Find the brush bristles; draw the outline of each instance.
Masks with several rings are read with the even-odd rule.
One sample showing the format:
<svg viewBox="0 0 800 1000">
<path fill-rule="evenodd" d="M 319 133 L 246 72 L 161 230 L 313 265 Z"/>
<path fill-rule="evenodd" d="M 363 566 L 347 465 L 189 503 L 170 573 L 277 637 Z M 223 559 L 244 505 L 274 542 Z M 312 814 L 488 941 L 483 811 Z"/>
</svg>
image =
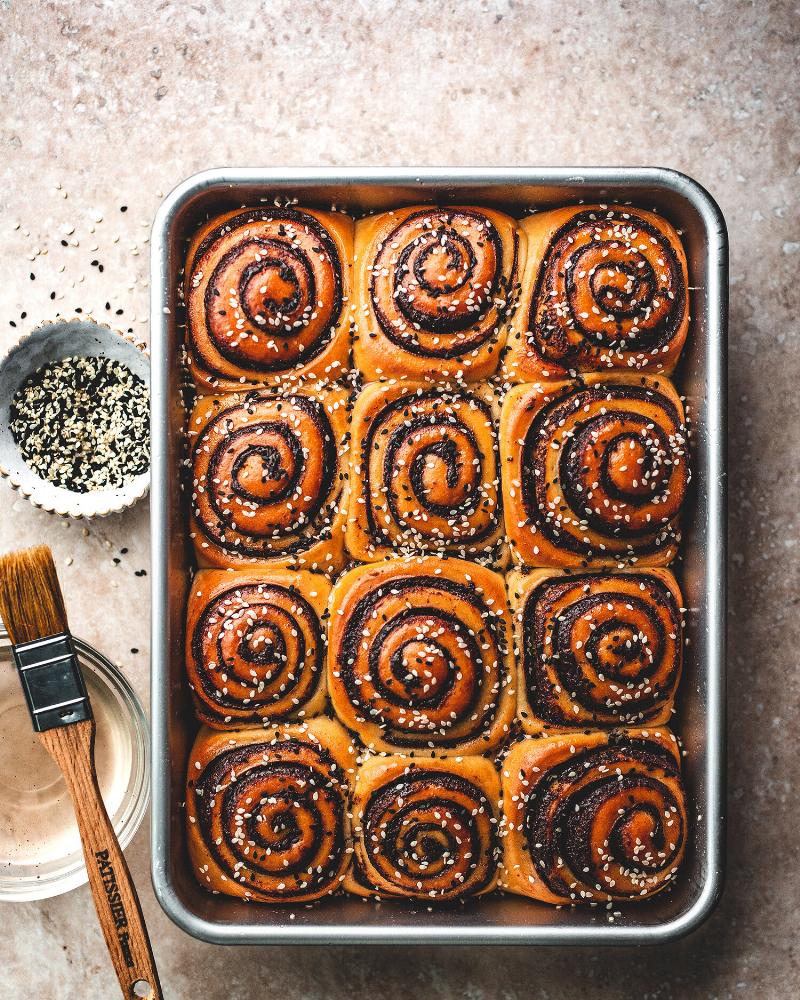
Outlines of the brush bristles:
<svg viewBox="0 0 800 1000">
<path fill-rule="evenodd" d="M 37 639 L 68 632 L 68 624 L 63 598 L 50 548 L 43 545 L 0 556 L 0 614 L 13 644 L 17 645 Z"/>
</svg>

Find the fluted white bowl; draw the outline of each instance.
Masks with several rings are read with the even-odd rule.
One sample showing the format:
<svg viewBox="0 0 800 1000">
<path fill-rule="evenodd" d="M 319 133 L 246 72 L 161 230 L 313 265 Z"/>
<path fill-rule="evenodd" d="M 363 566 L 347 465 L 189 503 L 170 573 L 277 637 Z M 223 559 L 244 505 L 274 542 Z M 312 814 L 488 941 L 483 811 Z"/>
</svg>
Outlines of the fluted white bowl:
<svg viewBox="0 0 800 1000">
<path fill-rule="evenodd" d="M 120 488 L 79 493 L 58 486 L 38 476 L 24 461 L 10 430 L 10 410 L 15 393 L 26 380 L 44 365 L 73 356 L 109 358 L 123 363 L 150 387 L 150 363 L 147 348 L 133 339 L 89 318 L 80 318 L 45 323 L 20 339 L 0 363 L 0 474 L 35 506 L 59 515 L 74 518 L 89 518 L 105 516 L 129 508 L 149 492 L 150 469 L 135 477 Z"/>
</svg>

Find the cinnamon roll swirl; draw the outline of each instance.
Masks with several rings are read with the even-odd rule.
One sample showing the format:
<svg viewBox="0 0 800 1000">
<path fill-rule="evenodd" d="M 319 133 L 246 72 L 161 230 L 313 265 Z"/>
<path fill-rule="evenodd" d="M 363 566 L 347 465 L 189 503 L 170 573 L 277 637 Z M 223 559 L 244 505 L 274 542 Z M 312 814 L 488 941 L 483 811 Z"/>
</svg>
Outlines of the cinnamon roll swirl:
<svg viewBox="0 0 800 1000">
<path fill-rule="evenodd" d="M 453 760 L 410 761 L 407 757 L 391 756 L 370 759 L 358 769 L 354 793 L 354 865 L 345 880 L 345 889 L 359 896 L 398 897 L 442 902 L 489 892 L 495 887 L 498 844 L 496 811 L 499 794 L 499 778 L 491 762 L 481 757 L 464 757 Z"/>
<path fill-rule="evenodd" d="M 565 576 L 545 569 L 527 574 L 515 571 L 508 576 L 509 597 L 514 617 L 518 671 L 518 712 L 523 730 L 534 735 L 546 730 L 668 723 L 682 664 L 682 596 L 675 578 L 668 570 L 654 569 L 612 574 L 599 572 Z"/>
<path fill-rule="evenodd" d="M 679 517 L 689 482 L 687 434 L 681 400 L 668 380 L 629 375 L 591 376 L 579 382 L 516 386 L 504 398 L 500 429 L 504 506 L 507 533 L 516 559 L 530 566 L 624 566 L 630 562 L 646 566 L 667 565 L 675 555 L 679 538 Z"/>
<path fill-rule="evenodd" d="M 510 619 L 502 578 L 484 567 L 458 560 L 423 556 L 354 568 L 337 580 L 331 597 L 328 660 L 328 685 L 333 707 L 340 720 L 357 734 L 368 748 L 378 751 L 450 755 L 489 752 L 507 736 L 515 712 L 515 694 L 511 684 Z"/>
<path fill-rule="evenodd" d="M 247 729 L 220 734 L 201 728 L 189 757 L 186 803 L 189 858 L 199 883 L 207 890 L 255 902 L 274 903 L 310 902 L 332 892 L 342 883 L 349 863 L 348 771 L 352 766 L 352 749 L 346 732 L 332 719 L 320 718 L 271 730 Z"/>
<path fill-rule="evenodd" d="M 188 253 L 186 271 L 187 342 L 191 375 L 202 392 L 222 392 L 272 384 L 287 379 L 319 378 L 338 379 L 346 369 L 349 349 L 349 303 L 353 246 L 353 221 L 345 215 L 308 209 L 268 207 L 231 211 L 206 223 L 195 236 Z"/>
<path fill-rule="evenodd" d="M 520 223 L 527 238 L 528 250 L 516 331 L 510 338 L 504 365 L 505 376 L 514 381 L 540 381 L 595 371 L 630 370 L 669 374 L 674 368 L 687 336 L 689 317 L 687 260 L 677 231 L 657 214 L 636 208 L 593 205 L 569 207 L 534 215 Z"/>
<path fill-rule="evenodd" d="M 499 456 L 495 425 L 499 412 L 493 391 L 487 386 L 454 389 L 395 380 L 366 386 L 354 405 L 350 505 L 346 542 L 350 554 L 363 561 L 375 561 L 392 556 L 429 552 L 457 555 L 492 565 L 503 565 L 505 552 L 500 504 Z"/>
<path fill-rule="evenodd" d="M 429 381 L 478 381 L 496 372 L 506 335 L 506 323 L 516 303 L 519 279 L 524 256 L 524 243 L 514 219 L 488 208 L 415 206 L 399 209 L 361 220 L 356 224 L 355 243 L 356 269 L 355 362 L 368 381 L 397 376 Z"/>
<path fill-rule="evenodd" d="M 554 904 L 635 901 L 662 891 L 677 875 L 687 843 L 687 816 L 685 794 L 680 774 L 680 753 L 676 739 L 666 728 L 622 730 L 523 740 L 512 747 L 502 765 L 503 812 L 503 863 L 499 884 L 512 892 Z"/>
<path fill-rule="evenodd" d="M 345 389 L 309 385 L 300 390 L 261 390 L 239 395 L 199 397 L 190 418 L 189 435 L 192 451 L 191 534 L 200 565 L 230 568 L 277 564 L 332 573 L 342 567 L 346 506 L 348 393 Z"/>
<path fill-rule="evenodd" d="M 192 581 L 188 605 L 186 636 L 186 666 L 199 720 L 214 728 L 234 728 L 249 724 L 268 723 L 317 715 L 325 708 L 325 634 L 323 623 L 331 585 L 323 575 L 277 568 L 258 573 L 203 570 Z"/>
</svg>

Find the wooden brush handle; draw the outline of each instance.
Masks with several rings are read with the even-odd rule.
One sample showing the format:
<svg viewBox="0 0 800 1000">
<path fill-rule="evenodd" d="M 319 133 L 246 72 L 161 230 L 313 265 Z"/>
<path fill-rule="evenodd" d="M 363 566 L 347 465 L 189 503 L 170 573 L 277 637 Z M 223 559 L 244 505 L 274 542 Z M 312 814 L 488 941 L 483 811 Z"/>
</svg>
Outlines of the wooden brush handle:
<svg viewBox="0 0 800 1000">
<path fill-rule="evenodd" d="M 40 739 L 64 775 L 73 803 L 81 838 L 90 885 L 100 923 L 124 997 L 128 999 L 142 997 L 159 1000 L 163 998 L 150 943 L 135 887 L 101 797 L 94 762 L 94 720 L 87 720 L 39 733 Z"/>
</svg>

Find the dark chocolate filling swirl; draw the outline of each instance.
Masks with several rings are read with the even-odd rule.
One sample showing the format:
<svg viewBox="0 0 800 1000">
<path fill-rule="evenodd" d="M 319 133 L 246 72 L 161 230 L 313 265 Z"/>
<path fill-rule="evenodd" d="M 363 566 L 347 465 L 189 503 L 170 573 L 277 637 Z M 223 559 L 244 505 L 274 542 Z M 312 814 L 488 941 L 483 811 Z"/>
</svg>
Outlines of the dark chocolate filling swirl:
<svg viewBox="0 0 800 1000">
<path fill-rule="evenodd" d="M 657 228 L 630 209 L 578 213 L 560 228 L 552 239 L 539 272 L 528 319 L 528 340 L 541 358 L 569 367 L 585 368 L 586 363 L 608 360 L 619 362 L 624 352 L 654 356 L 671 341 L 684 318 L 687 292 L 682 268 L 671 241 Z"/>
<path fill-rule="evenodd" d="M 205 845 L 225 876 L 266 901 L 298 900 L 335 885 L 342 869 L 346 844 L 344 822 L 346 807 L 345 791 L 329 753 L 315 744 L 289 739 L 277 742 L 242 745 L 220 754 L 205 768 L 194 788 L 198 821 Z"/>
<path fill-rule="evenodd" d="M 499 462 L 491 410 L 487 403 L 469 392 L 451 393 L 436 388 L 420 393 L 416 392 L 387 402 L 371 422 L 362 442 L 362 464 L 366 502 L 365 509 L 370 534 L 377 544 L 396 545 L 427 551 L 472 550 L 498 531 L 500 504 L 497 486 Z"/>
<path fill-rule="evenodd" d="M 296 209 L 247 210 L 214 228 L 202 241 L 189 266 L 189 298 L 202 293 L 202 329 L 190 307 L 190 348 L 195 364 L 211 375 L 218 374 L 210 349 L 230 364 L 259 376 L 297 368 L 313 360 L 325 349 L 337 328 L 343 307 L 342 262 L 334 239 L 317 218 Z"/>
<path fill-rule="evenodd" d="M 523 504 L 529 521 L 552 543 L 584 557 L 611 555 L 640 556 L 657 552 L 677 539 L 675 520 L 680 512 L 688 484 L 687 435 L 675 404 L 661 391 L 647 386 L 608 383 L 567 390 L 539 411 L 530 424 L 523 443 L 521 479 Z"/>
<path fill-rule="evenodd" d="M 668 751 L 655 741 L 624 736 L 610 738 L 609 745 L 579 751 L 534 780 L 525 805 L 525 830 L 528 849 L 536 872 L 552 892 L 569 899 L 628 898 L 653 894 L 674 878 L 686 835 L 685 797 L 676 761 Z"/>
<path fill-rule="evenodd" d="M 365 881 L 374 883 L 380 893 L 433 900 L 446 900 L 477 893 L 488 885 L 494 873 L 497 850 L 497 841 L 491 803 L 475 784 L 457 774 L 434 769 L 413 768 L 410 772 L 387 782 L 372 793 L 364 809 L 361 837 L 364 848 L 362 871 Z"/>
<path fill-rule="evenodd" d="M 386 741 L 401 748 L 456 747 L 465 740 L 479 738 L 490 728 L 495 717 L 504 674 L 505 636 L 490 608 L 485 605 L 478 591 L 439 576 L 419 576 L 385 580 L 359 600 L 346 620 L 337 659 L 348 698 L 363 721 L 379 724 Z"/>
<path fill-rule="evenodd" d="M 547 579 L 527 596 L 521 616 L 523 669 L 529 704 L 536 717 L 554 726 L 619 725 L 645 723 L 658 714 L 674 691 L 681 669 L 682 627 L 680 613 L 673 593 L 660 578 L 649 574 L 588 574 L 561 579 Z"/>
<path fill-rule="evenodd" d="M 251 393 L 245 400 L 221 411 L 205 428 L 196 442 L 193 457 L 194 482 L 193 502 L 196 521 L 204 537 L 232 555 L 253 558 L 289 555 L 304 551 L 321 538 L 330 537 L 330 524 L 336 501 L 337 448 L 334 433 L 323 404 L 307 395 Z"/>
<path fill-rule="evenodd" d="M 206 714 L 215 722 L 257 722 L 264 719 L 281 719 L 298 714 L 318 690 L 323 668 L 324 643 L 319 619 L 313 608 L 296 590 L 271 583 L 251 583 L 232 587 L 212 600 L 199 617 L 191 637 L 191 659 L 188 665 L 190 680 Z"/>
<path fill-rule="evenodd" d="M 490 219 L 481 213 L 464 209 L 442 209 L 430 208 L 414 213 L 400 223 L 383 241 L 371 266 L 370 293 L 375 316 L 384 334 L 393 344 L 417 356 L 446 359 L 457 358 L 493 339 L 509 307 L 516 273 L 517 235 L 511 269 L 505 270 L 501 236 Z"/>
</svg>

